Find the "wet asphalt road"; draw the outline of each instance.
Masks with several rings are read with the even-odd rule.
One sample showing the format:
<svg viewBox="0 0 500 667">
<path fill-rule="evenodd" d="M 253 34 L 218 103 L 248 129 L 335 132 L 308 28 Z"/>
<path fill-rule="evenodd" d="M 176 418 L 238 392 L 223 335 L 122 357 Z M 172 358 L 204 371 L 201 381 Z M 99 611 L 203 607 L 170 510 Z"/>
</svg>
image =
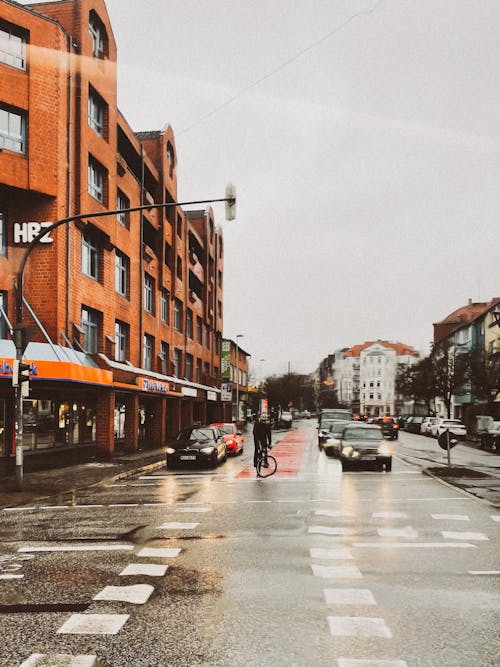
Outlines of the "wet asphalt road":
<svg viewBox="0 0 500 667">
<path fill-rule="evenodd" d="M 61 497 L 46 505 L 0 512 L 0 589 L 1 667 L 18 667 L 34 653 L 51 657 L 31 664 L 115 667 L 217 665 L 223 667 L 255 666 L 422 667 L 498 667 L 500 603 L 499 511 L 421 474 L 417 461 L 410 462 L 409 449 L 418 460 L 420 438 L 403 433 L 395 448 L 406 455 L 394 461 L 392 473 L 361 471 L 342 474 L 339 462 L 317 451 L 313 421 L 299 423 L 291 434 L 303 436 L 303 454 L 298 471 L 265 480 L 239 474 L 251 465 L 253 447 L 248 436 L 244 455 L 228 461 L 216 471 L 168 471 L 163 468 L 128 480 Z M 286 431 L 273 436 L 285 442 Z M 56 662 L 62 654 L 74 657 Z M 280 443 L 273 449 L 279 460 Z"/>
</svg>

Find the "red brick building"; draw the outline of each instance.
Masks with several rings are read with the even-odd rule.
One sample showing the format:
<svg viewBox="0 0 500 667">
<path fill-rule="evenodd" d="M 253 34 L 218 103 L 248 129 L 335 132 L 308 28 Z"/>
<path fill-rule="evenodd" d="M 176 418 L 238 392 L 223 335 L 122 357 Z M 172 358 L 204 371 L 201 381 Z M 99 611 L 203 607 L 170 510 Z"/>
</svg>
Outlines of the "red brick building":
<svg viewBox="0 0 500 667">
<path fill-rule="evenodd" d="M 133 132 L 117 108 L 117 51 L 104 0 L 70 0 L 26 5 L 0 0 L 0 452 L 5 458 L 13 455 L 13 419 L 12 360 L 15 355 L 10 331 L 15 320 L 15 277 L 27 244 L 45 223 L 88 212 L 103 212 L 157 203 L 173 206 L 99 217 L 87 216 L 83 221 L 61 226 L 31 252 L 24 275 L 24 325 L 35 329 L 24 358 L 32 363 L 31 395 L 24 403 L 24 444 L 27 452 L 88 446 L 100 456 L 111 456 L 117 442 L 126 449 L 160 445 L 184 424 L 226 419 L 220 399 L 220 358 L 222 323 L 223 240 L 211 209 L 187 212 L 177 205 L 177 156 L 173 131 L 168 125 L 156 132 Z"/>
</svg>

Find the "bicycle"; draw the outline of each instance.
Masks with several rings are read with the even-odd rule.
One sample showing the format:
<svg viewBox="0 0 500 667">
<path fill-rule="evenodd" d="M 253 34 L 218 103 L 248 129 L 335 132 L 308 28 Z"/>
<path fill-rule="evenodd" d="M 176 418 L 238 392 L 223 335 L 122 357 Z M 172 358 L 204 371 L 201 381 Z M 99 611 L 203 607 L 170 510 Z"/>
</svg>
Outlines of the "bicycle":
<svg viewBox="0 0 500 667">
<path fill-rule="evenodd" d="M 268 452 L 268 448 L 267 444 L 260 444 L 259 451 L 257 459 L 256 468 L 257 476 L 263 478 L 271 476 L 276 472 L 277 468 L 277 461 L 274 456 L 270 455 Z"/>
</svg>

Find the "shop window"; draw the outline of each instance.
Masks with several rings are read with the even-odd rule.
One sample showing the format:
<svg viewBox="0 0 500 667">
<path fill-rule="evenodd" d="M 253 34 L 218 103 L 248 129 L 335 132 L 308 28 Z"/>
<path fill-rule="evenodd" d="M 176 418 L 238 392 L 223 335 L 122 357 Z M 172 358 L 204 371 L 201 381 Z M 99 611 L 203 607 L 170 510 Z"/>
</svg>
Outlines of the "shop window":
<svg viewBox="0 0 500 667">
<path fill-rule="evenodd" d="M 17 27 L 6 23 L 0 26 L 0 62 L 24 70 L 26 69 L 26 46 L 27 42 L 26 33 Z"/>
<path fill-rule="evenodd" d="M 145 333 L 143 343 L 143 368 L 146 370 L 153 370 L 154 343 L 154 337 Z"/>
<path fill-rule="evenodd" d="M 19 153 L 25 153 L 26 145 L 26 121 L 25 114 L 11 109 L 0 107 L 0 148 L 10 150 Z"/>
<path fill-rule="evenodd" d="M 81 312 L 81 326 L 84 332 L 84 351 L 90 354 L 97 353 L 98 351 L 99 332 L 101 319 L 101 314 L 96 310 L 83 306 Z"/>
</svg>

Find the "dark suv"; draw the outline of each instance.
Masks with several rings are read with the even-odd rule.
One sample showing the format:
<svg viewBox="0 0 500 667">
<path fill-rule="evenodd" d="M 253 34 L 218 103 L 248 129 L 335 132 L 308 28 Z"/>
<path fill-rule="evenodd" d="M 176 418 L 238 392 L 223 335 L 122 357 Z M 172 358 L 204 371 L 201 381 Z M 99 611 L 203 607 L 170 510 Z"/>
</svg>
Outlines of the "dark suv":
<svg viewBox="0 0 500 667">
<path fill-rule="evenodd" d="M 390 417 L 386 417 L 382 418 L 378 418 L 374 423 L 381 428 L 383 436 L 388 438 L 394 440 L 398 439 L 399 425 L 396 420 Z"/>
</svg>

